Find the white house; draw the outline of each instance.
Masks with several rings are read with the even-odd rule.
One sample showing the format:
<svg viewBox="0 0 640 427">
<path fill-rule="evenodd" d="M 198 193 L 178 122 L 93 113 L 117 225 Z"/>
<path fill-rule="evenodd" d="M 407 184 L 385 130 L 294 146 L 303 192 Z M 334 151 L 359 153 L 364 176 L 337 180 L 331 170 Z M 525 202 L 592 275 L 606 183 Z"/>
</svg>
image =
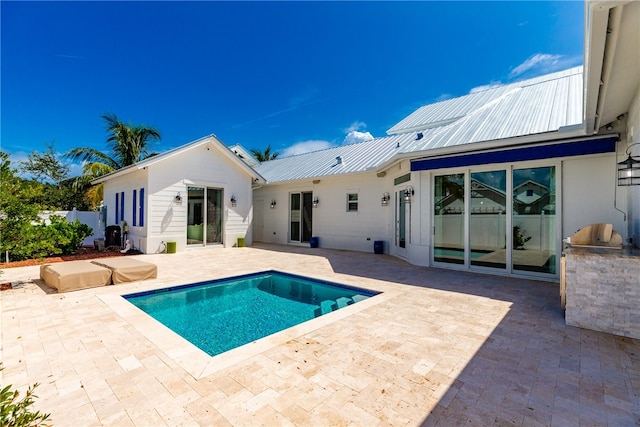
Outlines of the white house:
<svg viewBox="0 0 640 427">
<path fill-rule="evenodd" d="M 145 253 L 154 253 L 165 249 L 167 242 L 174 242 L 178 251 L 191 247 L 214 245 L 235 246 L 241 237 L 250 245 L 252 240 L 252 188 L 263 183 L 264 179 L 214 136 L 210 135 L 180 147 L 150 158 L 97 179 L 94 183 L 104 183 L 104 202 L 107 225 L 122 225 L 125 220 L 128 230 L 127 237 L 135 248 Z"/>
<path fill-rule="evenodd" d="M 415 264 L 558 280 L 562 239 L 591 223 L 611 223 L 627 242 L 640 243 L 640 186 L 618 186 L 616 165 L 627 157 L 626 150 L 640 157 L 640 120 L 640 40 L 636 23 L 640 21 L 640 2 L 617 2 L 589 2 L 586 6 L 585 65 L 423 106 L 389 129 L 386 137 L 256 164 L 248 161 L 246 151 L 236 145 L 233 152 L 211 136 L 96 180 L 105 184 L 105 201 L 111 223 L 127 219 L 134 245 L 146 252 L 154 252 L 162 241 L 177 240 L 178 250 L 215 243 L 233 244 L 236 238 L 291 245 L 317 244 L 322 247 L 370 252 L 382 242 L 383 251 Z M 216 209 L 204 209 L 205 197 Z M 133 224 L 134 212 L 138 212 L 138 224 Z M 179 192 L 183 203 L 175 202 Z"/>
</svg>

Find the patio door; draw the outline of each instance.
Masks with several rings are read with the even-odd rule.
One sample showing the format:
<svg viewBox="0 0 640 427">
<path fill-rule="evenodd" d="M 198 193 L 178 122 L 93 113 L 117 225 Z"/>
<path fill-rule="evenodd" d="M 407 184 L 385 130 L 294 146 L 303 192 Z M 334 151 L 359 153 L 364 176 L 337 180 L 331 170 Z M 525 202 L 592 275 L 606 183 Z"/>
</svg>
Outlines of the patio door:
<svg viewBox="0 0 640 427">
<path fill-rule="evenodd" d="M 312 236 L 312 192 L 298 192 L 290 194 L 290 225 L 289 242 L 308 243 Z"/>
<path fill-rule="evenodd" d="M 406 250 L 408 242 L 408 236 L 410 236 L 408 228 L 410 224 L 410 203 L 407 202 L 404 194 L 405 190 L 400 190 L 395 193 L 395 217 L 396 229 L 395 238 L 396 254 L 402 256 L 406 256 L 407 251 Z"/>
<path fill-rule="evenodd" d="M 193 246 L 209 244 L 218 244 L 222 243 L 222 189 L 192 186 L 189 185 L 187 195 L 187 244 Z"/>
<path fill-rule="evenodd" d="M 557 241 L 559 226 L 556 214 L 556 166 L 519 168 L 508 165 L 504 169 L 484 170 L 478 169 L 457 173 L 435 175 L 433 183 L 433 232 L 432 263 L 457 264 L 466 269 L 478 270 L 483 269 L 501 270 L 508 273 L 539 275 L 557 275 L 559 245 Z"/>
<path fill-rule="evenodd" d="M 557 232 L 556 215 L 556 167 L 549 167 L 526 168 L 513 170 L 512 199 L 513 204 L 512 233 L 512 267 L 514 271 L 523 272 L 532 272 L 556 274 L 557 248 L 556 236 Z"/>
<path fill-rule="evenodd" d="M 434 177 L 434 193 L 433 205 L 434 213 L 433 261 L 451 264 L 465 264 L 466 241 L 465 236 L 465 173 L 439 175 Z"/>
<path fill-rule="evenodd" d="M 471 266 L 507 269 L 506 231 L 507 223 L 506 174 L 504 170 L 481 172 L 471 172 L 470 178 L 469 237 L 469 260 Z"/>
</svg>

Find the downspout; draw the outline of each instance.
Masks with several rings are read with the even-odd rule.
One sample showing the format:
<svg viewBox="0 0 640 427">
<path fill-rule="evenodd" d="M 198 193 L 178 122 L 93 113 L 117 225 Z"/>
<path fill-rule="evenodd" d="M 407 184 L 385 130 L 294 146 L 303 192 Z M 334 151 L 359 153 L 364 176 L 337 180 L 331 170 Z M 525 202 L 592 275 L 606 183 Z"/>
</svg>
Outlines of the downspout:
<svg viewBox="0 0 640 427">
<path fill-rule="evenodd" d="M 593 133 L 597 133 L 601 126 L 602 110 L 605 100 L 616 48 L 619 35 L 619 28 L 622 15 L 623 5 L 610 9 L 604 55 L 600 84 L 601 86 L 598 95 L 598 99 L 596 109 L 596 119 L 594 125 Z"/>
</svg>

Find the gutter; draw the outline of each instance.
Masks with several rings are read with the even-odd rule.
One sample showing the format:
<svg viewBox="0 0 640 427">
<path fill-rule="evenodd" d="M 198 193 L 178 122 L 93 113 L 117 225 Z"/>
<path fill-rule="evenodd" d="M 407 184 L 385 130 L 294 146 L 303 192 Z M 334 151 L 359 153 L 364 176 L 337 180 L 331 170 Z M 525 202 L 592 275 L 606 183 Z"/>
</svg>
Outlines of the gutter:
<svg viewBox="0 0 640 427">
<path fill-rule="evenodd" d="M 620 31 L 620 23 L 624 5 L 616 6 L 609 10 L 609 17 L 607 27 L 607 33 L 604 52 L 604 58 L 600 80 L 600 89 L 598 92 L 598 96 L 595 114 L 595 119 L 594 128 L 589 130 L 596 134 L 603 124 L 601 123 L 602 117 L 601 113 L 606 99 L 608 85 Z"/>
</svg>

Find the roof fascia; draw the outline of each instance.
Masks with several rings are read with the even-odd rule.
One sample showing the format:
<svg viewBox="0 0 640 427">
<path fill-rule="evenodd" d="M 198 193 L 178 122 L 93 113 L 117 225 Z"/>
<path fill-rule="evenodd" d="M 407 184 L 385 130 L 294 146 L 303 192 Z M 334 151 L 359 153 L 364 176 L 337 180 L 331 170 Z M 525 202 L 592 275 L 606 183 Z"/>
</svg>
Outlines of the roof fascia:
<svg viewBox="0 0 640 427">
<path fill-rule="evenodd" d="M 263 177 L 239 158 L 213 134 L 207 136 L 153 157 L 141 161 L 98 178 L 92 181 L 92 185 L 100 184 L 114 178 L 128 174 L 136 170 L 140 170 L 152 165 L 170 158 L 197 147 L 207 144 L 211 144 L 219 149 L 221 153 L 241 167 L 248 175 L 253 176 L 254 182 L 266 182 L 265 178 Z"/>
</svg>

